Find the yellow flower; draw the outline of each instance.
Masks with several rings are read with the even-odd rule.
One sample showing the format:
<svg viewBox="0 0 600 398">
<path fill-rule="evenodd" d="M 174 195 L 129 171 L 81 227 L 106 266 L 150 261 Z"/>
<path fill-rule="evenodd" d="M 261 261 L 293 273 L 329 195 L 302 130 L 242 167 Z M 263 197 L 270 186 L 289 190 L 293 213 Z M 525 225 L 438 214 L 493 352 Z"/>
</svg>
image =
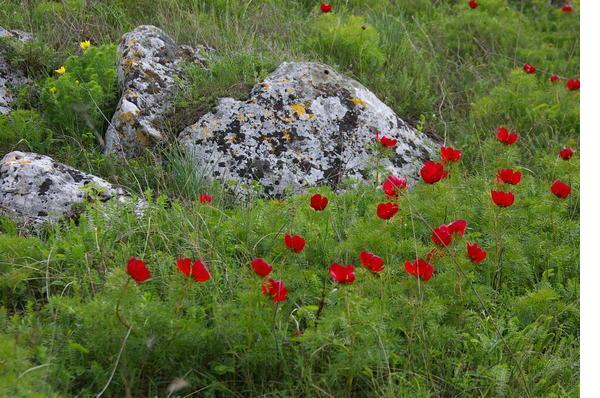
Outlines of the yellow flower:
<svg viewBox="0 0 600 398">
<path fill-rule="evenodd" d="M 53 71 L 58 75 L 61 76 L 66 72 L 66 68 L 63 66 L 61 66 L 61 67 Z"/>
<path fill-rule="evenodd" d="M 56 87 L 51 87 L 50 86 L 49 91 L 51 94 L 56 94 L 58 90 Z"/>
<path fill-rule="evenodd" d="M 88 40 L 86 40 L 79 43 L 80 48 L 85 51 L 87 49 L 91 46 L 91 42 Z"/>
</svg>

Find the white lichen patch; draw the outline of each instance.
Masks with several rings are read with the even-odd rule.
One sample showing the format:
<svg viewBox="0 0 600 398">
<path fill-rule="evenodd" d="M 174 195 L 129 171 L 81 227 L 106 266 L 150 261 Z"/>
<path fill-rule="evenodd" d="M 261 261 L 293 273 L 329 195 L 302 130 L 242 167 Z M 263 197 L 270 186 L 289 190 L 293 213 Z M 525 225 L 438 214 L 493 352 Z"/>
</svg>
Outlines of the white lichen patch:
<svg viewBox="0 0 600 398">
<path fill-rule="evenodd" d="M 46 222 L 54 222 L 65 216 L 72 214 L 75 205 L 89 200 L 98 200 L 102 203 L 112 199 L 123 200 L 129 196 L 122 189 L 100 178 L 80 171 L 55 161 L 50 157 L 33 153 L 25 153 L 16 151 L 7 154 L 0 162 L 0 214 L 10 217 L 16 221 L 34 225 L 39 225 Z"/>
</svg>

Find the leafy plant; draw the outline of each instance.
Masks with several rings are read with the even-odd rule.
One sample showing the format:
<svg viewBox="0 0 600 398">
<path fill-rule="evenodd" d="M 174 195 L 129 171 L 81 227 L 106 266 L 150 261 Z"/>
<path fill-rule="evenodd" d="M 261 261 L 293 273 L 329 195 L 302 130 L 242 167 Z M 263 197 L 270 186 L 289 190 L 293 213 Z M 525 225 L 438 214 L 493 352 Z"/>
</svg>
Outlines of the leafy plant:
<svg viewBox="0 0 600 398">
<path fill-rule="evenodd" d="M 64 134 L 80 139 L 89 147 L 96 141 L 96 137 L 102 137 L 104 129 L 116 104 L 117 98 L 116 51 L 114 45 L 107 45 L 96 47 L 91 47 L 84 51 L 82 55 L 69 57 L 63 67 L 65 71 L 57 77 L 48 78 L 43 82 L 40 97 L 41 106 L 48 121 L 53 127 L 61 129 Z"/>
<path fill-rule="evenodd" d="M 31 110 L 17 110 L 8 115 L 0 115 L 0 153 L 5 153 L 15 150 L 39 152 L 47 152 L 51 148 L 52 140 L 52 131 L 46 126 L 45 122 L 38 112 Z"/>
</svg>

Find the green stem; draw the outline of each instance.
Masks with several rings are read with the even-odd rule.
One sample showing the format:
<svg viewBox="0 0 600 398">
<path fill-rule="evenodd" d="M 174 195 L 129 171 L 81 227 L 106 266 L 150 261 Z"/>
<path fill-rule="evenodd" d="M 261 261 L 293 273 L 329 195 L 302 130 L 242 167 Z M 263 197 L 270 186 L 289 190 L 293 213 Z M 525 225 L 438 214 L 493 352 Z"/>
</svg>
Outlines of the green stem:
<svg viewBox="0 0 600 398">
<path fill-rule="evenodd" d="M 128 286 L 131 279 L 128 278 L 122 287 L 118 297 L 115 309 L 115 314 L 120 323 L 124 325 L 127 329 L 131 329 L 133 328 L 120 312 L 120 305 L 125 291 Z"/>
<path fill-rule="evenodd" d="M 349 362 L 350 367 L 349 371 L 349 375 L 347 381 L 347 386 L 346 395 L 350 398 L 352 395 L 353 373 L 353 349 L 355 341 L 355 337 L 354 332 L 352 327 L 351 308 L 350 306 L 351 302 L 349 298 L 349 288 L 347 285 L 345 288 L 346 314 L 350 333 Z"/>
</svg>

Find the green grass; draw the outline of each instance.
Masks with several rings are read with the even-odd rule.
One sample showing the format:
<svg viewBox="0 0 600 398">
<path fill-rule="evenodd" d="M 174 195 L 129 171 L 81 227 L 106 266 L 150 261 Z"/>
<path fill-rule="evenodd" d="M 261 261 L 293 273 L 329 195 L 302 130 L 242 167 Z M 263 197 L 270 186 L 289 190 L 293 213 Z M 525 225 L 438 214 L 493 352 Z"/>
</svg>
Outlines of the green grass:
<svg viewBox="0 0 600 398">
<path fill-rule="evenodd" d="M 548 1 L 485 0 L 473 11 L 462 1 L 345 0 L 333 2 L 334 14 L 321 15 L 317 1 L 236 0 L 36 1 L 0 0 L 0 26 L 33 31 L 37 41 L 26 45 L 0 40 L 12 67 L 23 69 L 36 82 L 19 94 L 18 110 L 8 117 L 0 116 L 0 151 L 35 150 L 124 186 L 149 200 L 143 217 L 136 217 L 131 208 L 92 206 L 80 217 L 26 237 L 12 221 L 0 218 L 0 396 L 91 396 L 105 390 L 105 396 L 163 396 L 178 378 L 188 385 L 170 396 L 364 396 L 397 397 L 460 396 L 578 396 L 579 381 L 579 158 L 563 161 L 556 154 L 565 146 L 579 147 L 579 94 L 547 80 L 552 72 L 566 79 L 579 76 L 579 37 L 578 4 L 571 16 L 547 5 Z M 309 208 L 309 193 L 270 200 L 252 198 L 240 203 L 225 188 L 198 177 L 182 151 L 172 144 L 126 162 L 102 155 L 100 139 L 117 97 L 112 49 L 123 33 L 141 23 L 157 24 L 180 42 L 213 46 L 206 69 L 187 67 L 189 82 L 178 91 L 176 115 L 162 122 L 173 134 L 211 108 L 220 96 L 242 98 L 282 60 L 323 61 L 368 86 L 403 118 L 423 130 L 432 131 L 463 152 L 463 159 L 451 168 L 450 177 L 432 186 L 422 184 L 399 198 L 400 212 L 388 223 L 374 216 L 377 204 L 386 200 L 378 186 L 348 186 L 345 192 L 337 194 L 319 186 L 312 191 L 326 194 L 331 202 L 323 213 Z M 468 233 L 432 262 L 437 272 L 427 284 L 406 273 L 403 264 L 432 250 L 431 229 L 460 217 L 469 221 Z M 289 290 L 288 300 L 277 305 L 261 294 L 261 283 L 248 264 L 257 255 L 274 265 L 273 277 L 284 280 Z M 523 182 L 512 189 L 518 199 L 510 209 L 495 208 L 489 197 L 499 168 L 514 168 L 523 172 Z M 214 276 L 204 284 L 189 283 L 174 265 L 178 257 L 201 258 Z M 333 261 L 357 265 L 355 284 L 338 286 L 329 277 L 326 270 Z M 137 286 L 124 271 L 130 256 L 143 257 L 154 276 Z M 385 258 L 385 271 L 377 276 L 359 265 L 358 254 L 365 248 Z M 518 144 L 507 148 L 494 139 L 495 129 L 502 124 L 520 133 Z M 285 232 L 301 234 L 308 243 L 303 252 L 294 255 L 282 245 Z M 475 241 L 489 253 L 485 262 L 474 266 L 465 255 L 466 242 Z M 548 187 L 556 178 L 571 184 L 574 192 L 565 200 L 554 198 Z M 90 38 L 95 48 L 83 55 L 77 43 Z M 200 192 L 214 195 L 211 206 L 197 203 Z M 526 75 L 521 68 L 526 61 L 539 68 L 535 75 Z M 55 77 L 51 71 L 67 64 L 67 76 Z M 50 87 L 60 87 L 62 95 L 51 96 Z"/>
</svg>

